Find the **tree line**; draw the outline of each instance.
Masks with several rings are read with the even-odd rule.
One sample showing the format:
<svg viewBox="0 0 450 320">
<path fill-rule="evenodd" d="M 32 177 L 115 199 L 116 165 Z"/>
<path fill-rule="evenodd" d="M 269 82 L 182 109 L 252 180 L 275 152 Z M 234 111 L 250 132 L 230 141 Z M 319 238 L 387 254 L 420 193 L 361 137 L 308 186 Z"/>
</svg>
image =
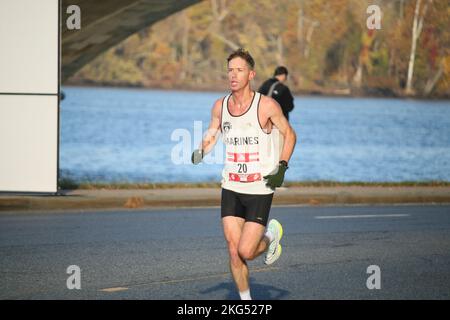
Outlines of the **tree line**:
<svg viewBox="0 0 450 320">
<path fill-rule="evenodd" d="M 240 47 L 249 50 L 256 62 L 255 87 L 271 76 L 276 65 L 284 65 L 290 70 L 289 85 L 295 93 L 435 97 L 450 97 L 449 87 L 450 55 L 449 23 L 450 9 L 448 0 L 277 0 L 205 0 L 140 31 L 98 57 L 72 77 L 66 84 L 85 84 L 177 89 L 208 90 L 227 90 L 226 59 L 230 52 Z M 381 29 L 367 29 L 367 7 L 374 4 L 381 9 Z"/>
</svg>

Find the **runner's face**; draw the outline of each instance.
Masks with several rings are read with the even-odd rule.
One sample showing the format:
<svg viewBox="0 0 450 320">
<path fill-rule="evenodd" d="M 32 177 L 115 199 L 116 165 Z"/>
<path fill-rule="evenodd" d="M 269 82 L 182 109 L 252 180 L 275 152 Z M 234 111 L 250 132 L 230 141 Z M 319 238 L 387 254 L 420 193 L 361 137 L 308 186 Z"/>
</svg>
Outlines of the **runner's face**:
<svg viewBox="0 0 450 320">
<path fill-rule="evenodd" d="M 237 57 L 229 61 L 228 66 L 228 77 L 231 91 L 237 91 L 247 86 L 249 81 L 253 79 L 255 75 L 254 71 L 250 69 L 246 61 L 240 57 Z"/>
</svg>

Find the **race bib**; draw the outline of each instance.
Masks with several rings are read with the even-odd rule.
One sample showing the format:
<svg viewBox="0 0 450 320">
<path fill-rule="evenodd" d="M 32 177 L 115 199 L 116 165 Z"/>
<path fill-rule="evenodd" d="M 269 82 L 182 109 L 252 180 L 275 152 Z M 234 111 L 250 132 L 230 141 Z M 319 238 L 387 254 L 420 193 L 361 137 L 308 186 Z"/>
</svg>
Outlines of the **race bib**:
<svg viewBox="0 0 450 320">
<path fill-rule="evenodd" d="M 253 182 L 258 181 L 262 179 L 261 170 L 259 159 L 259 152 L 243 153 L 239 153 L 227 152 L 227 162 L 229 180 L 237 182 Z"/>
</svg>

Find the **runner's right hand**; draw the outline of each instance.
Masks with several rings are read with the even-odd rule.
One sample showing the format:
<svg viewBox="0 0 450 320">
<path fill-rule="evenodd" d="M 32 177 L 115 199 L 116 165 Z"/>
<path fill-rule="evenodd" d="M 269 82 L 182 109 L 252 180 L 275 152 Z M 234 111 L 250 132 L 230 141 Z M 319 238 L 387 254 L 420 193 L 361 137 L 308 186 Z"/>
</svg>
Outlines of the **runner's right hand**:
<svg viewBox="0 0 450 320">
<path fill-rule="evenodd" d="M 199 164 L 202 160 L 204 155 L 203 150 L 202 150 L 197 149 L 193 151 L 191 158 L 191 162 L 195 165 Z"/>
</svg>

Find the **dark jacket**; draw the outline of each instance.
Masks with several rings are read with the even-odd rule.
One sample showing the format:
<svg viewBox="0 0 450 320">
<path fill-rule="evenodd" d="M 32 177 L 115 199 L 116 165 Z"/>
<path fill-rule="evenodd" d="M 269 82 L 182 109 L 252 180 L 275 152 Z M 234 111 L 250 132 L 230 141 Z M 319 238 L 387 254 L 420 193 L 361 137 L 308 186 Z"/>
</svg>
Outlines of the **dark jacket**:
<svg viewBox="0 0 450 320">
<path fill-rule="evenodd" d="M 275 86 L 272 94 L 272 98 L 276 100 L 280 105 L 282 109 L 284 115 L 289 121 L 289 114 L 294 108 L 293 100 L 294 99 L 288 87 L 279 81 Z M 276 78 L 270 78 L 262 84 L 258 90 L 261 94 L 268 95 L 270 88 L 274 83 L 278 81 Z"/>
</svg>

